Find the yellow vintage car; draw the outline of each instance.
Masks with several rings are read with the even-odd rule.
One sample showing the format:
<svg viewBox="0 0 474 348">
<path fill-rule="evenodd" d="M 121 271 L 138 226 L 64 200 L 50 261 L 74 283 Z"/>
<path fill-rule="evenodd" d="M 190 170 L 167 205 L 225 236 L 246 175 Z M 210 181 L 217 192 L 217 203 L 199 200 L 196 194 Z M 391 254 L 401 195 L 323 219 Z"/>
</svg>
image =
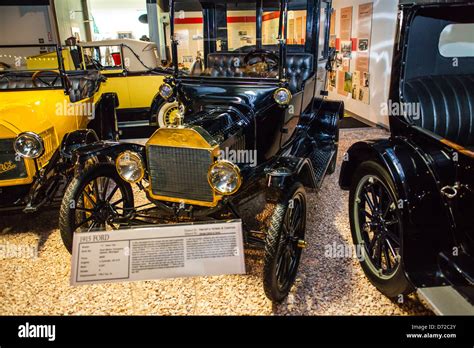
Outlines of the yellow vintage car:
<svg viewBox="0 0 474 348">
<path fill-rule="evenodd" d="M 129 39 L 120 39 L 81 43 L 77 44 L 80 48 L 77 52 L 71 51 L 71 60 L 75 66 L 80 66 L 82 61 L 85 69 L 99 70 L 107 79 L 103 86 L 105 92 L 112 92 L 118 94 L 119 104 L 117 111 L 118 125 L 123 138 L 149 137 L 155 130 L 157 126 L 162 127 L 174 123 L 178 109 L 178 102 L 168 103 L 158 93 L 159 87 L 163 84 L 164 76 L 172 73 L 163 68 L 159 58 L 157 47 L 155 43 Z"/>
<path fill-rule="evenodd" d="M 28 212 L 36 211 L 40 207 L 53 201 L 71 174 L 67 156 L 77 147 L 100 139 L 111 139 L 115 141 L 118 137 L 114 109 L 118 103 L 116 95 L 104 92 L 102 85 L 105 79 L 98 71 L 76 69 L 70 66 L 65 69 L 65 60 L 70 54 L 55 45 L 18 45 L 16 46 L 0 46 L 0 211 L 21 208 Z"/>
</svg>

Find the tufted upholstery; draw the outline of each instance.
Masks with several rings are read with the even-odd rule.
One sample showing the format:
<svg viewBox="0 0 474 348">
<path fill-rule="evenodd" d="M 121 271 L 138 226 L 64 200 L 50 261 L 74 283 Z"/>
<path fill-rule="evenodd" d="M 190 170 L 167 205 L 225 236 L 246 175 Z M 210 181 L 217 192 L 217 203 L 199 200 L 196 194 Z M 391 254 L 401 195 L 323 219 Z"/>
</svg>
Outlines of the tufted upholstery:
<svg viewBox="0 0 474 348">
<path fill-rule="evenodd" d="M 208 55 L 208 74 L 213 77 L 242 77 L 244 74 L 244 67 L 242 66 L 245 54 L 239 53 L 215 53 Z M 287 69 L 287 73 L 291 91 L 295 92 L 301 89 L 304 81 L 310 77 L 313 67 L 313 58 L 312 54 L 300 53 L 288 54 L 286 63 Z"/>
<path fill-rule="evenodd" d="M 69 75 L 69 80 L 71 84 L 71 88 L 69 93 L 70 99 L 73 103 L 92 96 L 97 90 L 99 85 L 100 80 L 100 76 L 99 72 L 95 71 L 89 71 L 85 74 L 75 75 Z"/>
<path fill-rule="evenodd" d="M 421 117 L 411 120 L 414 124 L 430 131 L 444 138 L 466 147 L 470 147 L 474 146 L 474 75 L 447 75 L 445 76 L 435 76 L 423 77 L 410 80 L 406 83 L 404 96 L 405 102 L 412 103 L 419 103 L 421 113 Z"/>
<path fill-rule="evenodd" d="M 313 56 L 310 54 L 293 54 L 287 56 L 287 60 L 286 65 L 287 69 L 287 73 L 290 89 L 293 92 L 299 91 L 302 87 L 303 83 L 309 78 L 312 72 L 313 68 Z"/>
<path fill-rule="evenodd" d="M 78 73 L 76 72 L 68 73 L 68 77 L 71 84 L 71 88 L 69 94 L 71 102 L 76 102 L 85 98 L 90 97 L 97 91 L 101 77 L 99 72 L 95 71 L 90 71 L 84 72 L 82 71 Z M 25 89 L 46 88 L 48 86 L 37 79 L 36 82 L 37 86 L 34 85 L 32 79 L 32 74 L 25 73 L 25 74 L 6 76 L 0 79 L 0 90 L 6 90 Z M 52 81 L 58 76 L 52 74 L 49 77 L 46 73 L 41 76 L 42 81 Z M 55 87 L 62 87 L 62 83 L 59 77 L 55 83 Z"/>
<path fill-rule="evenodd" d="M 242 67 L 245 54 L 221 53 L 208 54 L 208 62 L 209 76 L 214 77 L 242 77 L 243 75 Z"/>
<path fill-rule="evenodd" d="M 31 74 L 27 75 L 22 75 L 6 76 L 0 79 L 0 90 L 13 89 L 32 89 L 37 88 L 33 83 Z M 45 81 L 52 82 L 56 76 L 51 76 L 51 77 L 42 74 L 41 79 Z M 42 83 L 41 81 L 37 80 L 36 82 L 39 87 L 48 87 L 47 85 Z M 62 80 L 58 79 L 54 85 L 61 88 L 61 81 Z"/>
</svg>

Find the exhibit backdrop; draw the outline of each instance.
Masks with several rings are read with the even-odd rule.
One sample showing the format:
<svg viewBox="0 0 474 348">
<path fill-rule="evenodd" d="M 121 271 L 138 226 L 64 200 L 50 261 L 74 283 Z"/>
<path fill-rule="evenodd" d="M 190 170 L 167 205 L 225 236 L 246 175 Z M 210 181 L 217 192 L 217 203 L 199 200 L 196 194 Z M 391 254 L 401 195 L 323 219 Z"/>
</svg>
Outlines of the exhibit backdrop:
<svg viewBox="0 0 474 348">
<path fill-rule="evenodd" d="M 391 69 L 397 12 L 397 0 L 333 0 L 333 7 L 335 11 L 331 16 L 334 22 L 331 27 L 330 42 L 338 51 L 336 62 L 337 68 L 329 77 L 329 99 L 344 99 L 346 110 L 376 124 L 388 127 L 388 116 L 383 114 L 383 104 L 388 100 Z"/>
</svg>

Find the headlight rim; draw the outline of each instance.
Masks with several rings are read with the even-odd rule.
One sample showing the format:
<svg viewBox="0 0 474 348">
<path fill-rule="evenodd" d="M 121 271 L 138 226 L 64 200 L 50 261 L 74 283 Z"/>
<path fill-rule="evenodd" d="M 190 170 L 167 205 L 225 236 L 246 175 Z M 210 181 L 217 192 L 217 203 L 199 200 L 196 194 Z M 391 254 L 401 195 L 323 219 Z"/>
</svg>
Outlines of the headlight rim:
<svg viewBox="0 0 474 348">
<path fill-rule="evenodd" d="M 26 131 L 28 132 L 23 132 L 18 135 L 15 139 L 13 145 L 14 150 L 16 155 L 20 156 L 21 158 L 30 159 L 37 159 L 44 155 L 45 151 L 45 147 L 43 138 L 38 134 L 34 132 L 30 131 Z M 24 136 L 29 136 L 33 138 L 37 141 L 40 146 L 40 150 L 37 155 L 33 157 L 27 156 L 19 152 L 17 148 L 17 143 L 19 139 Z"/>
<path fill-rule="evenodd" d="M 240 169 L 236 164 L 230 161 L 226 160 L 216 160 L 210 167 L 208 173 L 208 182 L 211 187 L 215 193 L 216 193 L 223 196 L 229 196 L 235 194 L 240 188 L 243 182 Z M 221 165 L 222 164 L 230 167 L 235 171 L 236 175 L 237 173 L 238 183 L 233 191 L 229 192 L 222 192 L 217 189 L 213 184 L 211 180 L 211 175 L 212 171 L 217 165 Z"/>
<path fill-rule="evenodd" d="M 292 95 L 291 91 L 287 88 L 283 87 L 279 87 L 273 94 L 273 98 L 276 103 L 281 106 L 285 106 L 289 105 L 292 99 Z M 276 97 L 277 94 L 282 91 L 284 91 L 288 94 L 288 98 L 287 102 L 280 102 Z"/>
<path fill-rule="evenodd" d="M 173 97 L 174 93 L 174 89 L 172 85 L 168 83 L 164 82 L 159 88 L 159 93 L 161 97 L 167 101 L 171 99 Z M 164 87 L 167 86 L 170 88 L 171 94 L 168 96 L 163 95 L 162 90 L 163 86 Z"/>
<path fill-rule="evenodd" d="M 128 183 L 133 184 L 135 184 L 143 180 L 145 176 L 145 164 L 143 160 L 143 157 L 137 152 L 129 150 L 125 150 L 118 155 L 115 160 L 115 164 L 116 170 L 121 179 Z M 128 180 L 122 176 L 121 172 L 119 169 L 119 165 L 118 163 L 121 158 L 127 154 L 130 156 L 136 156 L 139 160 L 140 164 L 140 176 L 138 180 L 132 181 Z"/>
</svg>

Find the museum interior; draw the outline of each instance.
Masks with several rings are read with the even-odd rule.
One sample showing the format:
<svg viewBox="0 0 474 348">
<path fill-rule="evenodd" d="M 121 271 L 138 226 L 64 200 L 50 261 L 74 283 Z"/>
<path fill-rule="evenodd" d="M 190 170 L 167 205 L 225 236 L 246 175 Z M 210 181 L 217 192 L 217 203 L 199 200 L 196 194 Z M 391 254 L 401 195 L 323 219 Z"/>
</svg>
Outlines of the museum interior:
<svg viewBox="0 0 474 348">
<path fill-rule="evenodd" d="M 474 221 L 471 214 L 474 207 L 474 5 L 473 1 L 382 0 L 1 0 L 0 13 L 0 315 L 368 315 L 391 316 L 474 315 Z"/>
</svg>

